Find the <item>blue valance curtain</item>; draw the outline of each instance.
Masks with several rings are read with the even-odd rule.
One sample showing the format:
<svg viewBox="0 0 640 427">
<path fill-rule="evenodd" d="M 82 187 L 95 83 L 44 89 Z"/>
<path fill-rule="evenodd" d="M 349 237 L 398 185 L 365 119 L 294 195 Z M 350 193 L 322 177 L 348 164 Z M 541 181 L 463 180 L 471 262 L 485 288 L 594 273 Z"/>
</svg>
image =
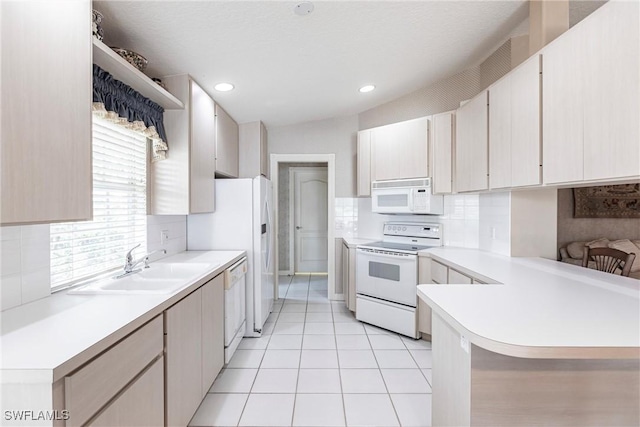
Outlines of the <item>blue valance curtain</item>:
<svg viewBox="0 0 640 427">
<path fill-rule="evenodd" d="M 166 153 L 168 149 L 163 121 L 164 108 L 142 95 L 126 84 L 114 78 L 111 74 L 94 63 L 93 68 L 93 113 L 110 121 L 116 123 L 143 134 L 152 140 L 153 151 L 152 156 L 152 161 L 157 161 L 166 158 Z"/>
</svg>

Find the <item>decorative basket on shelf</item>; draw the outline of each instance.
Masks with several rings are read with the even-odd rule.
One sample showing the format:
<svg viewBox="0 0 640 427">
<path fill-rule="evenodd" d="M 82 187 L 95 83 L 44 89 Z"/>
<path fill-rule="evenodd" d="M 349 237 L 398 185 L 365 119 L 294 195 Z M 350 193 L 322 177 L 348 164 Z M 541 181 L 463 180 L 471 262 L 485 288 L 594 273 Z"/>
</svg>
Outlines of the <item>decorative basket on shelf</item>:
<svg viewBox="0 0 640 427">
<path fill-rule="evenodd" d="M 110 47 L 117 53 L 128 62 L 138 69 L 139 71 L 144 72 L 148 64 L 148 60 L 141 55 L 133 51 L 126 49 L 118 47 Z"/>
</svg>

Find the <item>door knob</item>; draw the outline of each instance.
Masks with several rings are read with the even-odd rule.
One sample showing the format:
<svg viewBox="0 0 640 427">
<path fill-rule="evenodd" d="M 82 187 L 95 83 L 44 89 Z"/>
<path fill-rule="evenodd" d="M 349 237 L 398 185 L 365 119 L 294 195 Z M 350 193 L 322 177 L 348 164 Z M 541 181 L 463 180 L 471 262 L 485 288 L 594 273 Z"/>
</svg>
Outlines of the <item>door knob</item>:
<svg viewBox="0 0 640 427">
<path fill-rule="evenodd" d="M 296 226 L 297 231 L 298 230 L 302 229 L 302 227 L 300 226 Z"/>
</svg>

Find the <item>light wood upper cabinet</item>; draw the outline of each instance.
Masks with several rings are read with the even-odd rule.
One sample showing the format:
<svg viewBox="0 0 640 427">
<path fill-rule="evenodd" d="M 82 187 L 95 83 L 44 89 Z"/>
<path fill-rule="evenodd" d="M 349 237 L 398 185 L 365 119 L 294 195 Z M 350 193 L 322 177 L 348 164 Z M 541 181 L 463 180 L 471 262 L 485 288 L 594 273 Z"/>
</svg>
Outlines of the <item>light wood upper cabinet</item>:
<svg viewBox="0 0 640 427">
<path fill-rule="evenodd" d="M 639 123 L 640 111 L 640 5 L 637 1 L 627 2 L 611 1 L 600 10 L 596 11 L 591 19 L 587 18 L 583 24 L 586 34 L 585 41 L 587 52 L 583 70 L 584 82 L 584 180 L 592 180 L 640 176 L 640 127 Z"/>
<path fill-rule="evenodd" d="M 511 132 L 512 128 L 511 83 L 511 74 L 508 74 L 497 83 L 489 88 L 489 184 L 491 188 L 507 188 L 511 186 L 511 174 L 512 170 L 511 153 L 512 137 Z"/>
<path fill-rule="evenodd" d="M 434 194 L 450 194 L 453 190 L 453 161 L 455 112 L 449 112 L 435 115 L 432 118 L 433 175 L 433 190 Z"/>
<path fill-rule="evenodd" d="M 425 117 L 371 129 L 371 167 L 370 172 L 372 181 L 381 180 L 425 177 L 429 176 L 428 163 L 428 131 L 429 119 Z"/>
<path fill-rule="evenodd" d="M 212 116 L 215 112 L 216 105 L 209 95 L 194 81 L 190 81 L 192 110 L 191 115 L 191 151 L 190 184 L 191 188 L 190 213 L 202 213 L 211 212 L 214 207 L 214 192 L 211 160 L 215 153 L 215 148 L 212 139 L 215 132 L 216 123 Z"/>
<path fill-rule="evenodd" d="M 583 180 L 583 138 L 584 96 L 583 89 L 585 49 L 583 28 L 580 24 L 557 39 L 543 50 L 543 132 L 543 183 L 550 184 Z"/>
<path fill-rule="evenodd" d="M 202 288 L 202 388 L 201 394 L 204 398 L 224 364 L 224 275 L 220 274 L 206 284 Z"/>
<path fill-rule="evenodd" d="M 214 191 L 215 155 L 215 103 L 201 87 L 186 74 L 162 78 L 168 89 L 185 104 L 184 110 L 165 110 L 164 118 L 169 148 L 167 159 L 151 164 L 151 213 L 156 215 L 167 214 L 185 214 L 213 212 L 215 205 Z"/>
<path fill-rule="evenodd" d="M 166 390 L 165 398 L 166 414 L 166 426 L 186 426 L 200 404 L 203 396 L 202 389 L 202 290 L 198 289 L 170 308 L 165 311 L 165 340 Z"/>
<path fill-rule="evenodd" d="M 483 92 L 459 108 L 456 113 L 456 168 L 455 175 L 456 191 L 461 192 L 466 192 L 484 190 L 488 189 L 488 118 L 487 91 Z"/>
<path fill-rule="evenodd" d="M 541 182 L 540 170 L 541 154 L 540 129 L 540 57 L 536 55 L 523 63 L 510 73 L 489 88 L 489 178 L 490 188 L 510 188 L 537 185 Z"/>
<path fill-rule="evenodd" d="M 639 6 L 638 2 L 610 1 L 543 50 L 543 175 L 545 184 L 614 180 L 640 177 L 640 130 L 638 125 L 640 82 Z"/>
<path fill-rule="evenodd" d="M 216 156 L 215 173 L 227 177 L 238 177 L 239 169 L 239 128 L 237 123 L 218 105 L 216 105 L 215 115 L 216 119 Z"/>
<path fill-rule="evenodd" d="M 371 130 L 367 130 L 359 131 L 357 135 L 357 196 L 364 196 L 369 197 L 371 194 L 371 164 L 372 160 L 371 155 Z"/>
<path fill-rule="evenodd" d="M 541 109 L 541 67 L 540 63 L 541 58 L 538 54 L 523 63 L 511 73 L 511 187 L 531 186 L 541 184 L 541 135 L 540 131 Z"/>
<path fill-rule="evenodd" d="M 248 178 L 252 178 L 261 175 L 269 178 L 268 144 L 267 129 L 261 121 L 239 124 L 239 177 Z"/>
<path fill-rule="evenodd" d="M 45 2 L 0 2 L 2 52 L 1 95 L 1 185 L 2 201 L 0 215 L 1 224 L 42 223 L 92 219 L 91 107 L 92 95 L 92 47 L 90 2 L 49 1 Z"/>
</svg>

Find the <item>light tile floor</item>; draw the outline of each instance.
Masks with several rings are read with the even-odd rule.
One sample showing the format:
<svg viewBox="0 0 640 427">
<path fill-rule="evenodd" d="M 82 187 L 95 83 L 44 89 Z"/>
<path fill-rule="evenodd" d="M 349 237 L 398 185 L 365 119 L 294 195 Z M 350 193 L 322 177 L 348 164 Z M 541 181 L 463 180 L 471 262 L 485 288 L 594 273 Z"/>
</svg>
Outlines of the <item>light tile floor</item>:
<svg viewBox="0 0 640 427">
<path fill-rule="evenodd" d="M 266 323 L 261 338 L 244 338 L 230 363 L 220 374 L 191 421 L 190 426 L 413 426 L 426 427 L 431 425 L 431 348 L 428 342 L 409 338 L 357 321 L 342 302 L 330 302 L 327 298 L 327 276 L 280 276 L 280 297 Z"/>
</svg>

